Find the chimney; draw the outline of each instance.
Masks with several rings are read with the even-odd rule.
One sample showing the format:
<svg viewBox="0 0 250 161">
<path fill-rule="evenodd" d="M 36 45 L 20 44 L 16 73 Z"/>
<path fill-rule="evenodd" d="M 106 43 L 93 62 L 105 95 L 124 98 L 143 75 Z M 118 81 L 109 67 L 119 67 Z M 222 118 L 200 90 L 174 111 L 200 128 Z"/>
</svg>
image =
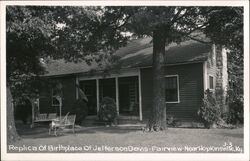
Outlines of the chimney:
<svg viewBox="0 0 250 161">
<path fill-rule="evenodd" d="M 228 108 L 226 100 L 228 87 L 228 79 L 227 62 L 227 53 L 226 49 L 221 46 L 216 45 L 215 47 L 216 55 L 216 80 L 215 91 L 216 97 L 219 103 L 221 108 L 221 112 L 223 113 L 228 112 Z"/>
</svg>

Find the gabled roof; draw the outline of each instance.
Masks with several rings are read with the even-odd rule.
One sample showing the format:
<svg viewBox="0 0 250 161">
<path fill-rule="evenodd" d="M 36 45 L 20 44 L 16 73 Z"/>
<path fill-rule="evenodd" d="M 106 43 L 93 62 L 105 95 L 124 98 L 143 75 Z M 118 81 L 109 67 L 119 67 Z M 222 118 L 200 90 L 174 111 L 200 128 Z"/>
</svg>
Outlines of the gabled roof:
<svg viewBox="0 0 250 161">
<path fill-rule="evenodd" d="M 152 66 L 152 57 L 153 49 L 152 38 L 148 37 L 147 38 L 143 38 L 135 40 L 129 42 L 127 46 L 121 48 L 113 54 L 119 58 L 118 62 L 121 69 L 128 68 L 136 68 L 147 67 Z M 211 50 L 211 45 L 203 43 L 198 42 L 193 40 L 189 40 L 179 43 L 181 44 L 172 43 L 166 47 L 166 65 L 172 64 L 187 63 L 192 63 L 206 61 L 208 57 L 208 55 Z M 52 60 L 46 64 L 46 69 L 47 73 L 46 76 L 63 75 L 68 74 L 83 73 L 88 72 L 92 70 L 99 71 L 97 70 L 102 70 L 98 64 L 94 62 L 89 65 L 85 62 L 76 63 L 70 62 L 66 62 L 61 59 L 59 60 Z"/>
</svg>

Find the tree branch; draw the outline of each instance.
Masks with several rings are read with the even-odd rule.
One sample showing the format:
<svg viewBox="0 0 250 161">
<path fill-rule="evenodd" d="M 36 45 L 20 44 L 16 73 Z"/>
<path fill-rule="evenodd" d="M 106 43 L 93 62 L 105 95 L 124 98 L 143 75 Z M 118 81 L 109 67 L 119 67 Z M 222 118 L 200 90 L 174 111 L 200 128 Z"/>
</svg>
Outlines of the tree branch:
<svg viewBox="0 0 250 161">
<path fill-rule="evenodd" d="M 187 33 L 185 34 L 190 35 L 192 33 L 205 27 L 207 27 L 208 23 L 207 21 L 206 23 L 205 23 L 202 25 L 195 28 L 191 30 Z"/>
<path fill-rule="evenodd" d="M 201 43 L 207 44 L 211 44 L 213 42 L 205 41 L 204 41 L 200 39 L 195 38 L 195 37 L 189 35 L 198 30 L 199 30 L 208 25 L 208 23 L 204 23 L 204 24 L 191 30 L 190 31 L 185 33 L 185 32 L 178 31 L 178 34 L 183 35 L 181 36 L 186 37 L 193 40 L 197 41 Z"/>
<path fill-rule="evenodd" d="M 185 13 L 181 16 L 179 18 L 180 13 L 185 9 L 187 8 L 183 8 L 179 10 L 178 11 L 175 15 L 173 19 L 171 21 L 172 24 L 183 17 L 186 13 Z"/>
<path fill-rule="evenodd" d="M 212 44 L 212 42 L 210 41 L 204 41 L 200 39 L 198 39 L 194 37 L 188 35 L 184 36 L 187 37 L 192 40 L 205 44 Z"/>
<path fill-rule="evenodd" d="M 127 16 L 124 20 L 123 18 L 124 23 L 114 28 L 115 30 L 120 28 L 126 25 L 127 24 L 129 19 L 132 15 Z"/>
</svg>

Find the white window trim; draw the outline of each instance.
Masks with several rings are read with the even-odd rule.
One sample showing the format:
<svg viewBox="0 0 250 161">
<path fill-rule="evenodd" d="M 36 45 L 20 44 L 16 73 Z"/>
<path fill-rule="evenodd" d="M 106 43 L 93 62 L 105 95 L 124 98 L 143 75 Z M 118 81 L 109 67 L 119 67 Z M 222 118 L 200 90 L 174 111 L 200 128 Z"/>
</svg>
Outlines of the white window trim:
<svg viewBox="0 0 250 161">
<path fill-rule="evenodd" d="M 165 103 L 180 103 L 180 98 L 179 85 L 179 75 L 165 75 L 165 78 L 170 77 L 177 77 L 177 95 L 178 101 L 174 101 L 170 102 L 166 101 Z"/>
<path fill-rule="evenodd" d="M 51 102 L 52 106 L 60 106 L 60 102 L 59 104 L 53 104 L 54 102 L 53 103 L 53 98 L 55 98 L 55 96 L 53 96 L 53 91 L 54 89 L 52 87 L 51 92 Z"/>
<path fill-rule="evenodd" d="M 206 88 L 212 91 L 216 90 L 215 89 L 215 76 L 214 76 L 210 74 L 208 76 L 208 88 Z M 210 88 L 210 77 L 214 78 L 213 79 L 213 88 Z"/>
</svg>

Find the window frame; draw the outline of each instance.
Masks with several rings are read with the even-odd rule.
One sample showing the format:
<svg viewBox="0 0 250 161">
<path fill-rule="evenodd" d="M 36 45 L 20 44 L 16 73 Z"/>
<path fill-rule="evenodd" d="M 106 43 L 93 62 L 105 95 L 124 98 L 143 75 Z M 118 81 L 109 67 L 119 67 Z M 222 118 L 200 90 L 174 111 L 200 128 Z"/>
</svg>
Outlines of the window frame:
<svg viewBox="0 0 250 161">
<path fill-rule="evenodd" d="M 208 88 L 209 90 L 214 91 L 215 89 L 215 77 L 212 75 L 208 75 Z M 212 77 L 213 87 L 214 88 L 210 88 L 210 77 Z"/>
<path fill-rule="evenodd" d="M 180 103 L 180 98 L 179 85 L 179 75 L 177 74 L 173 75 L 165 75 L 165 77 L 163 78 L 176 77 L 177 79 L 177 101 L 169 101 L 165 100 L 165 103 Z M 166 81 L 166 80 L 167 79 L 163 80 Z M 166 88 L 165 89 L 166 91 Z"/>
</svg>

